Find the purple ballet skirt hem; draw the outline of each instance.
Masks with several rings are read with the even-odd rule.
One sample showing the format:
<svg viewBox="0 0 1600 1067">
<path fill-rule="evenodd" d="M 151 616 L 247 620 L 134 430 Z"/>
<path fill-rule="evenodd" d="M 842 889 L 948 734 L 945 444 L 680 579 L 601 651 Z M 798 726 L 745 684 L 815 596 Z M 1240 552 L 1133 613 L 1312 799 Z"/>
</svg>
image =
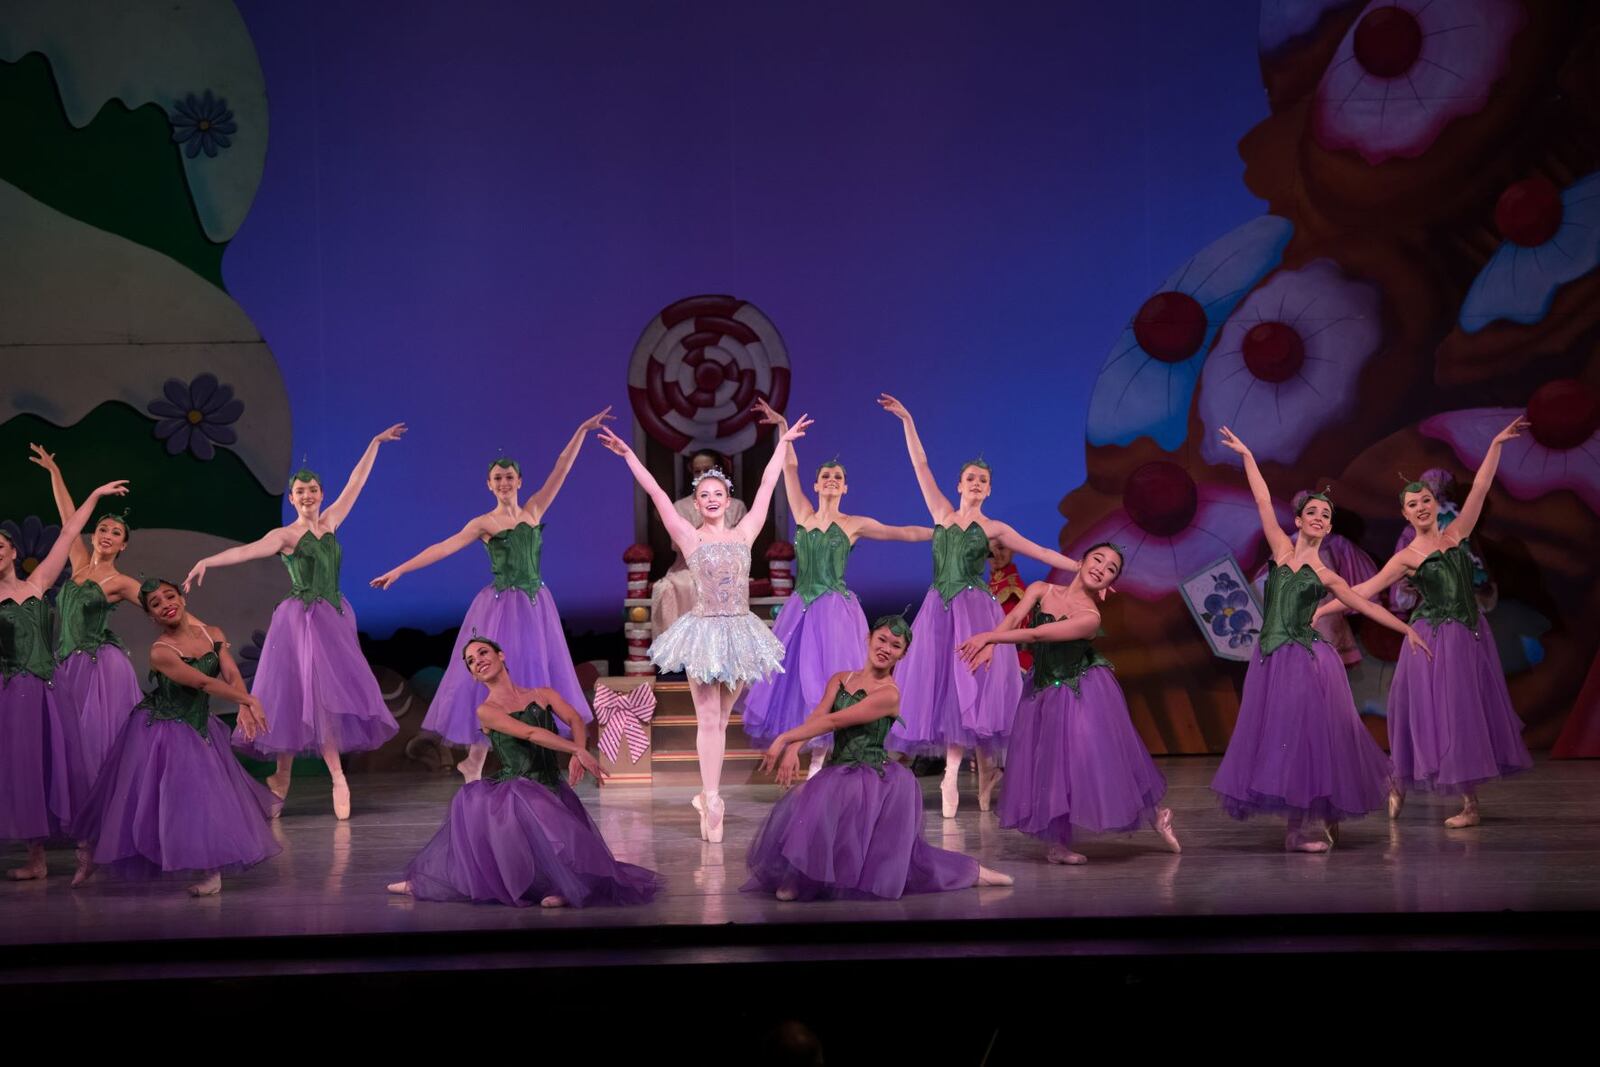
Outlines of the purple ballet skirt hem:
<svg viewBox="0 0 1600 1067">
<path fill-rule="evenodd" d="M 71 840 L 70 825 L 79 815 L 91 785 L 84 763 L 79 722 L 54 685 L 31 674 L 18 674 L 0 681 L 0 841 L 46 842 Z"/>
<path fill-rule="evenodd" d="M 1023 681 L 1014 644 L 996 644 L 990 665 L 973 673 L 957 656 L 956 648 L 969 637 L 998 627 L 1005 615 L 991 594 L 978 588 L 963 589 L 946 605 L 937 589 L 930 588 L 913 623 L 911 646 L 894 672 L 901 696 L 901 716 L 884 743 L 889 750 L 913 754 L 944 756 L 948 745 L 994 750 L 1003 747 L 1022 694 Z"/>
<path fill-rule="evenodd" d="M 1290 642 L 1263 658 L 1259 652 L 1250 662 L 1237 723 L 1211 787 L 1230 816 L 1241 819 L 1266 813 L 1331 821 L 1351 820 L 1386 806 L 1392 773 L 1390 762 L 1367 731 L 1356 710 L 1344 667 L 1334 649 L 1319 639 L 1310 650 Z"/>
<path fill-rule="evenodd" d="M 876 769 L 859 764 L 831 765 L 780 798 L 753 839 L 746 858 L 750 876 L 741 891 L 774 893 L 783 888 L 792 888 L 800 899 L 895 900 L 904 895 L 964 889 L 977 885 L 979 866 L 971 857 L 934 847 L 924 840 L 921 792 L 912 773 L 896 763 L 886 763 L 881 777 Z"/>
<path fill-rule="evenodd" d="M 150 720 L 145 709 L 134 709 L 121 730 L 85 807 L 85 815 L 73 828 L 78 837 L 91 842 L 94 862 L 117 876 L 134 879 L 197 874 L 213 871 L 238 872 L 282 852 L 272 832 L 270 819 L 281 810 L 282 802 L 244 770 L 228 746 L 227 726 L 214 715 L 209 718 L 207 739 L 181 720 Z"/>
<path fill-rule="evenodd" d="M 1074 832 L 1102 834 L 1125 833 L 1154 824 L 1157 810 L 1166 792 L 1167 785 L 1132 724 L 1125 700 L 1110 667 L 1093 667 L 1079 677 L 1080 694 L 1063 684 L 1028 693 L 1021 702 L 1013 727 L 998 812 L 1001 828 L 1016 829 L 1057 845 L 1070 845 Z"/>
<path fill-rule="evenodd" d="M 422 722 L 423 730 L 456 746 L 486 743 L 477 719 L 476 710 L 487 698 L 487 687 L 472 677 L 461 657 L 467 643 L 476 637 L 485 637 L 501 645 L 510 677 L 523 688 L 547 687 L 555 690 L 587 722 L 592 722 L 592 711 L 579 683 L 561 625 L 558 609 L 548 587 L 541 587 L 532 599 L 520 589 L 496 591 L 492 584 L 479 591 L 465 615 L 444 674 Z M 562 735 L 570 737 L 570 729 L 558 719 L 557 728 Z"/>
<path fill-rule="evenodd" d="M 415 898 L 428 901 L 494 903 L 520 907 L 538 904 L 545 896 L 560 895 L 572 906 L 646 904 L 664 888 L 665 880 L 653 870 L 616 860 L 576 794 L 563 780 L 554 791 L 535 781 L 519 778 L 501 782 L 482 780 L 466 784 L 454 795 L 442 826 L 406 868 L 405 877 Z"/>
<path fill-rule="evenodd" d="M 1403 789 L 1452 794 L 1470 793 L 1480 785 L 1532 769 L 1533 761 L 1521 736 L 1522 724 L 1512 705 L 1494 638 L 1486 620 L 1480 617 L 1475 628 L 1448 621 L 1438 625 L 1424 619 L 1412 624 L 1433 653 L 1432 660 L 1408 648 L 1403 651 L 1389 692 L 1388 725 L 1396 778 Z"/>
<path fill-rule="evenodd" d="M 766 747 L 783 732 L 800 725 L 822 699 L 829 679 L 836 673 L 862 667 L 866 655 L 867 623 L 858 600 L 852 595 L 828 591 L 807 606 L 799 595 L 790 596 L 774 624 L 773 635 L 785 648 L 783 671 L 752 684 L 744 699 L 742 715 L 744 732 L 760 747 Z M 831 748 L 831 733 L 810 740 L 805 746 L 813 750 Z"/>
<path fill-rule="evenodd" d="M 262 703 L 269 728 L 251 741 L 237 728 L 231 742 L 238 751 L 260 759 L 270 759 L 281 753 L 319 755 L 328 744 L 340 753 L 373 751 L 395 736 L 399 727 L 386 705 L 373 673 L 360 649 L 355 618 L 346 600 L 341 598 L 341 610 L 320 599 L 308 605 L 294 597 L 280 602 L 272 617 L 251 692 Z"/>
</svg>

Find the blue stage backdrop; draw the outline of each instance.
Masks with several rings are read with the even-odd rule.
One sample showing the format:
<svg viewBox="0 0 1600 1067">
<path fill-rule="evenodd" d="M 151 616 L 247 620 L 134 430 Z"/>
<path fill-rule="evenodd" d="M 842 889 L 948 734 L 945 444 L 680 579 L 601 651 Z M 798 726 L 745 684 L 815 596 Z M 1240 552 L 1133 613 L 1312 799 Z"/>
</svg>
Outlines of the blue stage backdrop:
<svg viewBox="0 0 1600 1067">
<path fill-rule="evenodd" d="M 1042 543 L 1057 543 L 1062 496 L 1083 482 L 1085 416 L 1096 373 L 1133 312 L 1176 263 L 1264 210 L 1242 183 L 1238 139 L 1265 116 L 1255 4 L 1127 3 L 483 3 L 408 5 L 249 0 L 240 4 L 271 104 L 271 139 L 259 192 L 221 264 L 227 290 L 258 326 L 281 368 L 293 419 L 293 466 L 303 457 L 335 488 L 372 434 L 400 419 L 412 427 L 404 442 L 384 448 L 363 499 L 344 529 L 346 590 L 367 632 L 453 626 L 488 572 L 476 549 L 376 593 L 365 582 L 488 507 L 484 468 L 502 448 L 536 485 L 579 420 L 610 403 L 628 426 L 625 370 L 640 329 L 666 304 L 699 293 L 730 293 L 760 306 L 785 337 L 794 371 L 789 413 L 809 412 L 818 422 L 800 449 L 806 471 L 837 451 L 850 469 L 848 507 L 893 522 L 926 522 L 896 422 L 872 403 L 879 390 L 896 393 L 917 417 L 939 477 L 953 483 L 960 461 L 982 452 L 996 470 L 991 511 Z M 574 628 L 615 626 L 624 580 L 619 554 L 633 540 L 632 489 L 621 461 L 590 444 L 549 517 L 545 573 Z M 850 575 L 871 606 L 918 597 L 930 571 L 926 547 L 864 543 Z"/>
</svg>

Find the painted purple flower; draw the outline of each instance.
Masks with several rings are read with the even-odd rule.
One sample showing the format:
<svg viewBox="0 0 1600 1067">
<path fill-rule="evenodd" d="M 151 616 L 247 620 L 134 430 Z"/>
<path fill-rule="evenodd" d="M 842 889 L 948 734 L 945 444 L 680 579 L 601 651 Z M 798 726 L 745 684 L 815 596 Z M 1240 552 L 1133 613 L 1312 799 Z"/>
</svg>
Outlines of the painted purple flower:
<svg viewBox="0 0 1600 1067">
<path fill-rule="evenodd" d="M 1210 627 L 1214 635 L 1227 638 L 1229 647 L 1236 648 L 1253 643 L 1257 629 L 1253 627 L 1254 618 L 1248 609 L 1252 606 L 1250 596 L 1230 574 L 1220 573 L 1214 576 L 1214 591 L 1205 598 L 1202 618 Z"/>
<path fill-rule="evenodd" d="M 174 142 L 187 145 L 184 151 L 187 157 L 193 159 L 203 150 L 208 158 L 215 158 L 219 149 L 231 146 L 230 135 L 237 133 L 233 112 L 228 109 L 225 98 L 215 97 L 208 88 L 200 99 L 190 92 L 182 102 L 176 102 L 169 118 L 173 131 L 172 138 Z"/>
<path fill-rule="evenodd" d="M 1559 490 L 1570 490 L 1593 511 L 1600 514 L 1600 396 L 1591 386 L 1573 379 L 1559 379 L 1538 387 L 1525 408 L 1530 424 L 1527 434 L 1505 443 L 1495 480 L 1514 498 L 1529 501 Z M 1515 408 L 1477 408 L 1445 413 L 1427 419 L 1418 427 L 1424 436 L 1447 442 L 1463 465 L 1475 469 L 1483 459 L 1490 442 L 1520 411 Z"/>
<path fill-rule="evenodd" d="M 166 451 L 173 456 L 187 450 L 201 460 L 210 460 L 215 455 L 213 443 L 228 445 L 237 442 L 237 434 L 228 426 L 238 420 L 244 409 L 243 402 L 234 399 L 231 386 L 220 385 L 214 375 L 205 372 L 186 386 L 179 379 L 168 379 L 163 388 L 165 399 L 152 400 L 146 409 L 161 420 L 155 426 L 155 436 L 166 441 Z"/>
<path fill-rule="evenodd" d="M 254 630 L 248 643 L 239 648 L 234 657 L 241 676 L 248 688 L 253 682 L 264 646 L 266 634 L 261 630 Z"/>
<path fill-rule="evenodd" d="M 1540 322 L 1548 312 L 1560 287 L 1600 267 L 1600 172 L 1586 176 L 1562 191 L 1543 175 L 1526 178 L 1507 187 L 1497 202 L 1494 222 L 1504 241 L 1473 281 L 1458 318 L 1462 331 L 1473 334 L 1498 319 L 1525 324 Z"/>
<path fill-rule="evenodd" d="M 1223 327 L 1201 377 L 1198 411 L 1207 432 L 1201 442 L 1201 453 L 1208 464 L 1241 466 L 1240 457 L 1221 444 L 1217 430 L 1226 425 L 1249 443 L 1258 461 L 1292 464 L 1316 434 L 1346 417 L 1355 408 L 1357 383 L 1362 370 L 1382 342 L 1381 295 L 1373 284 L 1347 277 L 1331 259 L 1318 259 L 1299 269 L 1279 271 L 1244 301 Z"/>
<path fill-rule="evenodd" d="M 17 552 L 14 562 L 14 574 L 19 579 L 27 579 L 43 561 L 58 539 L 61 528 L 56 524 L 46 524 L 38 516 L 26 516 L 20 525 L 10 519 L 0 522 L 0 527 L 12 542 Z M 51 589 L 58 588 L 67 578 L 67 568 L 63 568 Z"/>
<path fill-rule="evenodd" d="M 1480 112 L 1508 65 L 1511 40 L 1526 22 L 1526 14 L 1517 0 L 1372 0 L 1346 34 L 1315 92 L 1313 126 L 1317 141 L 1328 150 L 1352 149 L 1373 166 L 1393 158 L 1415 158 L 1426 152 L 1452 120 Z"/>
<path fill-rule="evenodd" d="M 1292 223 L 1274 216 L 1260 216 L 1211 243 L 1172 273 L 1135 313 L 1099 372 L 1091 397 L 1086 432 L 1090 445 L 1128 445 L 1141 436 L 1150 436 L 1163 450 L 1175 450 L 1186 438 L 1189 412 L 1195 384 L 1218 329 L 1246 293 L 1279 262 L 1293 231 Z"/>
<path fill-rule="evenodd" d="M 1068 547 L 1068 554 L 1080 557 L 1093 544 L 1108 540 L 1124 546 L 1124 568 L 1115 585 L 1119 590 L 1143 600 L 1156 600 L 1178 591 L 1185 580 L 1224 554 L 1245 562 L 1258 557 L 1263 538 L 1258 511 L 1250 493 L 1233 487 L 1213 484 L 1197 485 L 1187 471 L 1172 462 L 1154 461 L 1134 470 L 1123 487 L 1124 506 L 1094 523 Z M 1279 506 L 1280 521 L 1289 522 L 1287 510 Z"/>
</svg>

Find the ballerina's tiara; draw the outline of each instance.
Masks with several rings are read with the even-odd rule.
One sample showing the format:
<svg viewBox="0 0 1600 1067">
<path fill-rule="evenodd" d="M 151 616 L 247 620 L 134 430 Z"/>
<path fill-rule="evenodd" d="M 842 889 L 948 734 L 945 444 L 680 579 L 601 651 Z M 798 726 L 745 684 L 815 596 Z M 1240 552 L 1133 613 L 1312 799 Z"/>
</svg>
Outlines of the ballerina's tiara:
<svg viewBox="0 0 1600 1067">
<path fill-rule="evenodd" d="M 693 477 L 691 484 L 691 489 L 696 490 L 701 482 L 708 478 L 715 478 L 723 482 L 730 492 L 732 488 L 731 478 L 718 467 L 713 467 Z"/>
</svg>

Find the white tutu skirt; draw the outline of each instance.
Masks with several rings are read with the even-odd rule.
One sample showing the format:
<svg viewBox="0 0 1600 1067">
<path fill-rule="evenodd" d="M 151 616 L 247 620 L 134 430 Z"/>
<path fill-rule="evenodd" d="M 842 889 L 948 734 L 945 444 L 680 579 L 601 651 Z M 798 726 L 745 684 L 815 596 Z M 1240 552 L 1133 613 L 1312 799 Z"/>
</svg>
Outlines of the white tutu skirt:
<svg viewBox="0 0 1600 1067">
<path fill-rule="evenodd" d="M 748 612 L 734 615 L 700 615 L 692 612 L 678 617 L 670 627 L 656 638 L 649 651 L 652 662 L 660 672 L 684 671 L 690 679 L 704 683 L 720 683 L 732 688 L 763 678 L 772 673 L 783 671 L 784 646 L 756 616 Z"/>
</svg>

